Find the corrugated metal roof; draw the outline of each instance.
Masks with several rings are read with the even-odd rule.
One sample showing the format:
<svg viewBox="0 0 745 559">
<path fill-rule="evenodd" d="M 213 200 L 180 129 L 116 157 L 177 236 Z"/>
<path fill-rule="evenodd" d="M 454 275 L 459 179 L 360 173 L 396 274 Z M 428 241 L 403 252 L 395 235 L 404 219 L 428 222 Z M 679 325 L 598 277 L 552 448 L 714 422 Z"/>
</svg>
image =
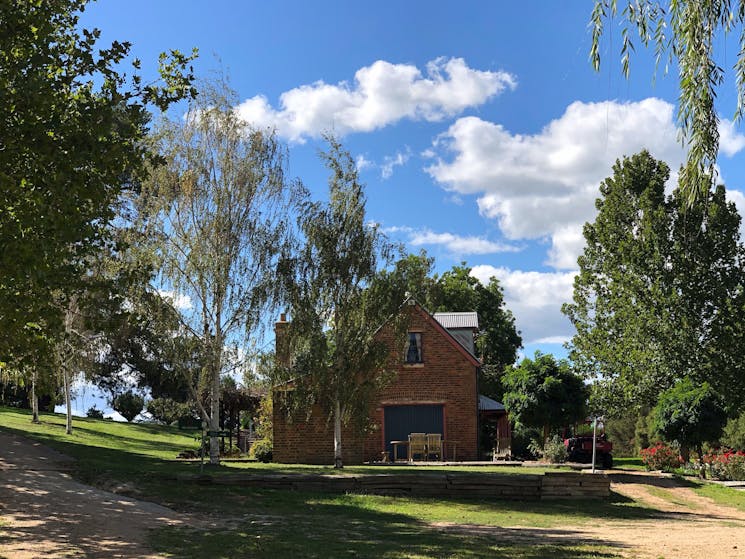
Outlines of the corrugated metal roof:
<svg viewBox="0 0 745 559">
<path fill-rule="evenodd" d="M 479 411 L 506 411 L 505 406 L 501 403 L 494 400 L 483 395 L 479 394 L 479 398 L 478 407 Z"/>
<path fill-rule="evenodd" d="M 478 317 L 476 312 L 441 312 L 439 313 L 434 313 L 434 317 L 441 325 L 447 329 L 468 328 L 478 329 Z"/>
</svg>

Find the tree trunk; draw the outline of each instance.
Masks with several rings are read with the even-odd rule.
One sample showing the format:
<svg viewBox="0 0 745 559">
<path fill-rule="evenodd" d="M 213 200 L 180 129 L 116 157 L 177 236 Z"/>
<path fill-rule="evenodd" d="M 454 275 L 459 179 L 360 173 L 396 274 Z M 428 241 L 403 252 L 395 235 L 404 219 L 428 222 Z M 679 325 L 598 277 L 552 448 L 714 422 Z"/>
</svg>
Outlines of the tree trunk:
<svg viewBox="0 0 745 559">
<path fill-rule="evenodd" d="M 689 462 L 690 456 L 690 448 L 686 445 L 681 445 L 680 450 L 680 455 L 684 462 Z"/>
<path fill-rule="evenodd" d="M 338 397 L 335 401 L 334 416 L 334 468 L 339 469 L 343 468 L 341 431 L 341 407 Z"/>
<path fill-rule="evenodd" d="M 219 437 L 215 434 L 219 431 L 220 407 L 220 377 L 219 368 L 213 367 L 211 383 L 209 429 L 213 434 L 210 435 L 210 449 L 209 453 L 210 459 L 209 463 L 212 465 L 219 465 L 220 461 L 219 456 Z"/>
<path fill-rule="evenodd" d="M 36 392 L 36 381 L 37 373 L 35 369 L 32 373 L 31 396 L 32 418 L 32 423 L 39 423 L 38 396 Z"/>
<path fill-rule="evenodd" d="M 71 401 L 71 392 L 70 379 L 68 373 L 67 366 L 63 365 L 62 367 L 63 379 L 63 383 L 65 395 L 66 413 L 66 434 L 72 434 L 72 424 Z"/>
</svg>

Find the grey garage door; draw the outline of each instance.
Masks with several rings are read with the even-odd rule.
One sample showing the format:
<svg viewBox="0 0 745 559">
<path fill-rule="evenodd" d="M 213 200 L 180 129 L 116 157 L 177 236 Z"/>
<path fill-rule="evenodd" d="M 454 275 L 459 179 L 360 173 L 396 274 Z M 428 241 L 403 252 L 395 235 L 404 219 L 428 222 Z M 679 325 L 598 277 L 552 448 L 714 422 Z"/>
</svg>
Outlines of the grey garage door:
<svg viewBox="0 0 745 559">
<path fill-rule="evenodd" d="M 443 425 L 443 405 L 408 405 L 404 406 L 386 406 L 384 417 L 385 440 L 386 448 L 392 458 L 392 446 L 390 440 L 407 440 L 410 433 L 439 433 L 444 435 Z"/>
</svg>

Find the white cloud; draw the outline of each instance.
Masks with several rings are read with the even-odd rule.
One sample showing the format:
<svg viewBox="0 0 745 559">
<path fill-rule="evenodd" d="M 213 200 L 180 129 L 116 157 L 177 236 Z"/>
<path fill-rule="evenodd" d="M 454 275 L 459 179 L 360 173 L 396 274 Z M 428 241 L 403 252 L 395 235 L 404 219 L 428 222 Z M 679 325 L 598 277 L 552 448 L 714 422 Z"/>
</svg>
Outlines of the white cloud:
<svg viewBox="0 0 745 559">
<path fill-rule="evenodd" d="M 499 242 L 491 241 L 482 237 L 470 236 L 462 236 L 447 232 L 439 233 L 426 229 L 416 229 L 404 226 L 393 226 L 381 230 L 386 234 L 392 234 L 403 233 L 408 237 L 407 242 L 413 246 L 443 246 L 456 257 L 461 257 L 467 255 L 480 255 L 510 252 L 520 252 L 521 247 Z"/>
<path fill-rule="evenodd" d="M 745 148 L 745 135 L 739 134 L 736 129 L 735 123 L 727 119 L 721 119 L 718 127 L 720 136 L 719 141 L 719 151 L 729 157 L 731 157 L 736 154 L 744 148 Z"/>
<path fill-rule="evenodd" d="M 594 219 L 599 183 L 612 174 L 612 165 L 618 158 L 648 149 L 653 156 L 667 162 L 674 171 L 681 165 L 685 152 L 679 141 L 673 116 L 674 106 L 660 99 L 651 98 L 635 103 L 604 102 L 600 103 L 573 102 L 561 116 L 535 135 L 513 134 L 500 125 L 472 117 L 459 118 L 432 146 L 438 155 L 426 171 L 446 189 L 459 194 L 476 194 L 481 215 L 498 220 L 502 232 L 508 239 L 533 239 L 549 237 L 552 243 L 546 263 L 558 269 L 573 269 L 583 246 L 581 227 L 584 222 Z"/>
<path fill-rule="evenodd" d="M 173 291 L 169 290 L 159 290 L 158 292 L 160 296 L 166 299 L 172 303 L 175 308 L 182 311 L 189 310 L 193 308 L 192 300 L 188 295 L 178 294 Z"/>
<path fill-rule="evenodd" d="M 381 175 L 383 179 L 388 179 L 393 175 L 394 167 L 406 165 L 411 156 L 411 149 L 407 146 L 405 152 L 397 152 L 394 156 L 385 156 L 383 162 L 381 165 Z"/>
<path fill-rule="evenodd" d="M 104 414 L 104 418 L 111 419 L 116 422 L 127 422 L 126 418 L 116 411 L 112 411 L 111 413 Z M 136 419 L 138 418 L 142 418 L 142 415 L 138 415 Z"/>
<path fill-rule="evenodd" d="M 308 137 L 315 137 L 327 129 L 341 135 L 353 132 L 366 132 L 381 128 L 405 118 L 420 120 L 437 121 L 456 115 L 468 108 L 480 105 L 506 89 L 516 88 L 516 77 L 502 71 L 483 71 L 470 68 L 462 58 L 439 58 L 427 64 L 425 73 L 412 64 L 395 64 L 380 60 L 355 72 L 353 83 L 341 82 L 334 85 L 320 81 L 288 90 L 280 95 L 278 108 L 273 108 L 265 96 L 259 95 L 245 101 L 236 108 L 240 116 L 255 126 L 276 128 L 279 135 L 291 141 L 302 142 Z"/>
<path fill-rule="evenodd" d="M 552 235 L 552 245 L 548 253 L 548 259 L 546 263 L 556 269 L 573 269 L 577 267 L 577 258 L 583 251 L 585 244 L 582 228 L 572 224 L 556 229 Z"/>
<path fill-rule="evenodd" d="M 471 274 L 485 284 L 493 277 L 497 278 L 504 291 L 506 305 L 514 314 L 517 327 L 521 332 L 524 344 L 537 343 L 561 343 L 567 341 L 574 332 L 570 322 L 560 311 L 562 304 L 572 300 L 573 282 L 576 272 L 559 272 L 549 273 L 533 271 L 523 271 L 485 265 L 473 266 Z"/>
<path fill-rule="evenodd" d="M 368 169 L 376 167 L 375 166 L 374 162 L 366 158 L 364 155 L 361 154 L 356 157 L 355 162 L 356 167 L 358 172 L 361 172 Z"/>
</svg>

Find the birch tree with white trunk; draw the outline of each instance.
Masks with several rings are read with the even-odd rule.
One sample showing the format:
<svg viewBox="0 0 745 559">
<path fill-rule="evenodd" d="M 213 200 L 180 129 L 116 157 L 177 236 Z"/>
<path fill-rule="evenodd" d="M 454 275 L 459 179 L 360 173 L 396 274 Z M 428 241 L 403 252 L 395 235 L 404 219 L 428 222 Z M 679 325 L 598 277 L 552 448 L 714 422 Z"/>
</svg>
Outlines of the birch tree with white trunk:
<svg viewBox="0 0 745 559">
<path fill-rule="evenodd" d="M 397 323 L 395 312 L 402 301 L 393 300 L 381 291 L 369 289 L 380 267 L 390 264 L 396 248 L 366 219 L 364 187 L 360 182 L 354 160 L 333 137 L 326 136 L 330 149 L 320 155 L 329 172 L 329 203 L 308 202 L 302 213 L 301 228 L 306 242 L 294 266 L 288 267 L 293 273 L 288 289 L 291 299 L 291 320 L 287 333 L 289 361 L 284 372 L 286 378 L 293 379 L 293 389 L 284 404 L 309 411 L 316 405 L 326 413 L 333 424 L 334 468 L 343 468 L 342 425 L 363 428 L 368 417 L 370 397 L 389 379 L 390 358 L 397 355 L 376 332 L 388 318 Z"/>
<path fill-rule="evenodd" d="M 199 341 L 199 387 L 191 386 L 210 433 L 210 464 L 219 464 L 220 377 L 237 364 L 231 355 L 244 355 L 251 336 L 257 333 L 280 297 L 280 284 L 277 280 L 277 268 L 292 246 L 294 217 L 293 208 L 304 192 L 301 184 L 286 177 L 287 151 L 271 131 L 257 130 L 238 117 L 234 109 L 237 99 L 224 80 L 204 85 L 183 118 L 162 121 L 154 137 L 165 164 L 152 170 L 139 201 L 143 230 L 149 242 L 149 253 L 160 272 L 153 283 L 161 292 L 168 291 L 175 302 L 182 301 L 179 317 L 183 330 Z M 208 403 L 197 395 L 204 389 L 210 394 Z"/>
</svg>

